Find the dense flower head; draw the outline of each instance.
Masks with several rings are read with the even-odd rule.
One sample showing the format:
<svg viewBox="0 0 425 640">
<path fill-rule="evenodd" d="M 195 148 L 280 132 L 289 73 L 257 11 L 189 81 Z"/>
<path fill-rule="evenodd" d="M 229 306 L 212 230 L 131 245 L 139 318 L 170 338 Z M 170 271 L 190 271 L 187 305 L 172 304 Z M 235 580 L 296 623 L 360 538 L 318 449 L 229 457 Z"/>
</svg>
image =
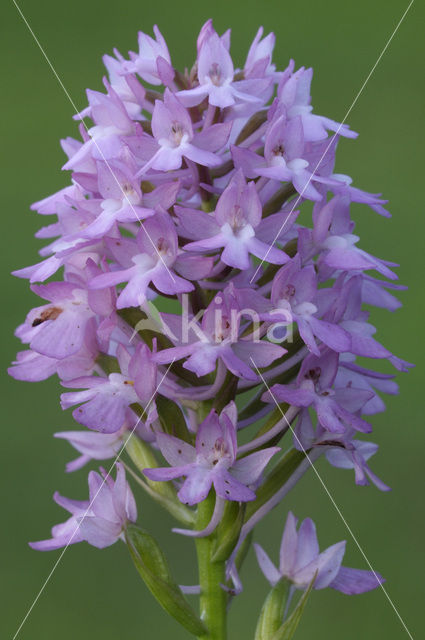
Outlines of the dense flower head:
<svg viewBox="0 0 425 640">
<path fill-rule="evenodd" d="M 392 373 L 375 372 L 357 357 L 385 360 L 403 372 L 410 367 L 378 341 L 369 318 L 371 305 L 393 311 L 398 307 L 395 264 L 362 250 L 350 209 L 352 203 L 363 203 L 366 215 L 390 216 L 380 195 L 360 190 L 347 175 L 334 172 L 336 150 L 342 136 L 350 145 L 357 136 L 348 126 L 314 113 L 311 96 L 312 69 L 296 69 L 293 59 L 282 72 L 273 63 L 274 35 L 258 30 L 242 68 L 237 67 L 230 53 L 230 31 L 218 35 L 209 19 L 199 33 L 193 66 L 183 73 L 175 69 L 166 42 L 156 25 L 153 38 L 140 31 L 137 53 L 105 55 L 104 92 L 87 90 L 88 106 L 78 115 L 80 139 L 66 138 L 62 142 L 71 184 L 31 206 L 40 216 L 57 216 L 36 234 L 50 243 L 40 251 L 41 261 L 14 273 L 30 281 L 32 291 L 44 301 L 30 312 L 15 333 L 27 349 L 18 353 L 9 373 L 18 380 L 39 381 L 57 374 L 65 390 L 60 402 L 86 430 L 57 432 L 80 453 L 66 468 L 73 472 L 91 461 L 115 458 L 130 437 L 146 452 L 138 468 L 140 484 L 153 495 L 168 481 L 171 494 L 161 495 L 162 502 L 185 514 L 212 495 L 217 499 L 210 525 L 199 535 L 211 535 L 228 507 L 246 509 L 245 527 L 276 505 L 281 487 L 261 489 L 267 481 L 267 464 L 281 461 L 281 438 L 291 425 L 292 436 L 283 441 L 300 452 L 325 453 L 330 465 L 354 469 L 356 484 L 389 488 L 366 463 L 378 446 L 360 438 L 372 430 L 370 416 L 386 409 L 381 394 L 399 392 Z M 55 494 L 55 500 L 72 514 L 69 520 L 53 529 L 51 540 L 31 544 L 35 549 L 53 549 L 83 540 L 101 548 L 123 537 L 126 526 L 137 519 L 136 505 L 119 462 L 115 484 L 106 472 L 89 474 L 90 501 L 72 501 Z M 295 517 L 288 515 L 278 570 L 258 547 L 260 564 L 272 584 L 285 577 L 304 590 L 316 574 L 315 588 L 330 586 L 350 594 L 378 586 L 381 578 L 342 567 L 343 542 L 319 554 L 314 524 L 306 519 L 297 533 Z M 238 433 L 261 418 L 267 420 L 251 441 Z M 276 405 L 286 413 L 286 423 L 276 416 Z M 261 508 L 248 508 L 261 499 Z"/>
</svg>

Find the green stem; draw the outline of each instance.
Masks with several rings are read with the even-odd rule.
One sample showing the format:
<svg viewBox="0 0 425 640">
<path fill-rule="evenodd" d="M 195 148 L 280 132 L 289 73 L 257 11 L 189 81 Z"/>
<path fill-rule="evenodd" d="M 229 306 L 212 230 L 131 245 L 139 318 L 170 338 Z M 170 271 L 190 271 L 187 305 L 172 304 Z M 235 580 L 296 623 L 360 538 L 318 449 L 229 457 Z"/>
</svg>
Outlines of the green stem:
<svg viewBox="0 0 425 640">
<path fill-rule="evenodd" d="M 214 535 L 209 537 L 196 539 L 200 588 L 201 588 L 200 603 L 200 616 L 210 633 L 198 637 L 199 640 L 226 640 L 227 636 L 226 625 L 226 611 L 227 595 L 220 585 L 225 583 L 225 561 L 212 562 L 214 543 Z M 197 515 L 197 529 L 201 530 L 205 528 L 209 522 L 214 508 L 214 501 L 215 497 L 212 492 L 207 499 L 199 504 Z"/>
</svg>

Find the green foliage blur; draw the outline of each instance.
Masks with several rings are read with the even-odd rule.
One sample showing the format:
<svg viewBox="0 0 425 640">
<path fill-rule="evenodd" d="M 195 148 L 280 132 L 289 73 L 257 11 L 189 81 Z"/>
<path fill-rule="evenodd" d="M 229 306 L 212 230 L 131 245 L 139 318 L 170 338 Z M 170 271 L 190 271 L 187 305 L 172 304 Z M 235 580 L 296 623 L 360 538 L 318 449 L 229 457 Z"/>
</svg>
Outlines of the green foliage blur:
<svg viewBox="0 0 425 640">
<path fill-rule="evenodd" d="M 423 481 L 424 434 L 422 401 L 423 377 L 423 262 L 424 213 L 419 191 L 423 184 L 423 32 L 424 6 L 416 1 L 346 120 L 361 135 L 357 141 L 342 140 L 337 154 L 337 171 L 354 176 L 355 185 L 388 197 L 393 218 L 385 221 L 366 207 L 355 209 L 363 249 L 400 264 L 400 281 L 410 286 L 401 296 L 404 307 L 394 314 L 374 310 L 372 322 L 378 326 L 378 338 L 398 355 L 419 365 L 409 374 L 398 376 L 402 394 L 388 399 L 386 413 L 373 417 L 374 439 L 382 447 L 371 465 L 394 490 L 384 495 L 373 487 L 355 487 L 353 473 L 319 463 L 319 470 L 335 500 L 374 568 L 387 578 L 386 588 L 413 636 L 417 635 L 422 615 L 420 595 L 424 574 Z M 137 29 L 149 32 L 156 22 L 167 40 L 175 66 L 192 66 L 198 29 L 210 15 L 219 33 L 231 26 L 234 62 L 241 65 L 259 24 L 278 36 L 274 61 L 283 69 L 292 56 L 298 65 L 314 66 L 313 101 L 316 112 L 341 121 L 407 6 L 407 0 L 299 2 L 238 0 L 212 2 L 109 0 L 17 1 L 78 109 L 85 106 L 85 87 L 102 90 L 102 55 L 116 46 L 123 54 L 137 49 Z M 0 124 L 2 147 L 2 231 L 1 256 L 3 263 L 1 334 L 3 345 L 3 372 L 20 345 L 12 333 L 37 300 L 25 281 L 9 277 L 10 270 L 37 262 L 40 243 L 32 235 L 44 221 L 29 210 L 29 205 L 66 185 L 70 177 L 59 170 L 65 160 L 58 139 L 77 134 L 73 108 L 35 43 L 11 0 L 3 0 L 1 9 L 2 113 Z M 36 384 L 19 383 L 4 376 L 2 410 L 1 502 L 2 508 L 0 593 L 2 638 L 11 638 L 61 552 L 39 553 L 28 548 L 27 541 L 48 537 L 51 526 L 64 518 L 64 512 L 51 501 L 54 490 L 78 499 L 86 498 L 86 470 L 65 476 L 64 463 L 75 455 L 66 442 L 52 439 L 53 432 L 74 428 L 71 414 L 62 412 L 57 401 L 61 389 L 56 379 Z M 100 552 L 83 544 L 69 548 L 21 631 L 20 640 L 112 640 L 165 639 L 182 640 L 189 635 L 159 609 L 138 576 L 122 543 Z M 408 636 L 382 591 L 351 597 L 327 590 L 313 593 L 296 636 L 300 640 L 402 639 Z M 311 473 L 257 532 L 257 539 L 275 557 L 287 509 L 302 518 L 310 515 L 317 523 L 321 547 L 347 538 L 346 565 L 367 568 L 366 563 L 317 478 Z M 171 520 L 135 488 L 140 507 L 140 523 L 163 543 L 179 583 L 194 584 L 197 580 L 193 542 L 171 533 Z M 230 639 L 251 638 L 267 587 L 251 553 L 242 574 L 246 590 L 231 606 Z"/>
</svg>

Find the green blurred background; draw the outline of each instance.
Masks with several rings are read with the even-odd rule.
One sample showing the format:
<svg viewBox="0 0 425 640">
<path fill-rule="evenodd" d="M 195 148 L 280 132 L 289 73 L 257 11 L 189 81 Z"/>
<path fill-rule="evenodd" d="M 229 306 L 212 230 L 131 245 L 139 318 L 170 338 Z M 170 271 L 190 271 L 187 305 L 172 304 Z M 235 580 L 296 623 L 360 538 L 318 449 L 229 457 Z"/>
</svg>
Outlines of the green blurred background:
<svg viewBox="0 0 425 640">
<path fill-rule="evenodd" d="M 423 490 L 424 435 L 421 396 L 423 386 L 421 329 L 423 325 L 423 252 L 424 214 L 418 188 L 423 185 L 423 8 L 417 0 L 347 120 L 360 135 L 358 141 L 341 141 L 336 170 L 353 175 L 356 185 L 371 191 L 382 191 L 389 200 L 393 218 L 386 221 L 366 208 L 355 211 L 363 248 L 400 264 L 400 280 L 411 288 L 401 296 L 405 306 L 395 314 L 374 312 L 379 339 L 397 354 L 419 365 L 409 375 L 398 375 L 402 395 L 388 399 L 388 412 L 374 417 L 374 440 L 382 446 L 372 468 L 394 489 L 389 494 L 355 486 L 352 473 L 320 464 L 319 470 L 373 566 L 387 578 L 387 590 L 413 636 L 419 637 L 424 567 Z M 283 68 L 292 56 L 298 65 L 314 66 L 313 101 L 316 112 L 341 121 L 408 3 L 396 0 L 314 1 L 295 2 L 238 0 L 206 2 L 79 0 L 71 2 L 21 0 L 20 6 L 78 108 L 85 106 L 84 88 L 102 89 L 102 55 L 116 46 L 124 53 L 137 47 L 137 29 L 149 32 L 156 22 L 166 37 L 175 66 L 192 65 L 199 26 L 211 15 L 219 33 L 232 26 L 232 51 L 236 63 L 241 64 L 259 24 L 276 33 L 275 62 Z M 2 1 L 1 61 L 8 61 L 2 73 L 2 116 L 0 121 L 3 156 L 3 299 L 1 325 L 5 369 L 19 347 L 12 331 L 36 302 L 25 281 L 9 277 L 10 270 L 36 262 L 39 244 L 32 236 L 43 221 L 29 211 L 29 204 L 66 185 L 69 177 L 59 170 L 64 161 L 58 138 L 76 134 L 72 107 L 10 0 Z M 55 490 L 74 498 L 86 497 L 86 471 L 66 476 L 63 465 L 74 455 L 67 443 L 52 439 L 52 432 L 73 428 L 71 414 L 62 412 L 58 404 L 59 384 L 54 380 L 32 385 L 5 378 L 3 400 L 1 569 L 2 637 L 11 638 L 60 553 L 37 553 L 28 548 L 27 541 L 47 537 L 51 526 L 65 515 L 50 499 Z M 187 638 L 186 634 L 160 610 L 135 573 L 123 544 L 101 551 L 80 544 L 69 549 L 21 631 L 21 640 L 92 639 Z M 298 639 L 404 638 L 408 636 L 382 591 L 350 598 L 331 590 L 314 593 L 298 632 Z M 257 539 L 275 555 L 287 507 L 301 517 L 312 516 L 317 522 L 321 546 L 348 538 L 347 565 L 367 567 L 315 475 L 311 473 L 258 531 Z M 171 521 L 140 495 L 140 521 L 166 545 L 180 583 L 193 584 L 196 579 L 192 542 L 170 533 Z M 232 640 L 252 637 L 256 618 L 267 586 L 251 555 L 244 571 L 246 590 L 233 604 L 230 626 Z"/>
</svg>

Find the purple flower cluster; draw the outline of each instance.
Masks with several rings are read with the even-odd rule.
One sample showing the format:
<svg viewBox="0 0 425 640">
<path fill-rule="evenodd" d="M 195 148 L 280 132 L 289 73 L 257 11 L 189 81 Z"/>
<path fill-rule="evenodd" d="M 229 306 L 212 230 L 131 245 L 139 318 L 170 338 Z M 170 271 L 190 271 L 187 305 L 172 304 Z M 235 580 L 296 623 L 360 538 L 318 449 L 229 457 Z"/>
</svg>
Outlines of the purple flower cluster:
<svg viewBox="0 0 425 640">
<path fill-rule="evenodd" d="M 353 186 L 350 177 L 333 172 L 339 138 L 357 138 L 349 127 L 312 112 L 310 92 L 312 69 L 295 69 L 292 59 L 284 71 L 277 71 L 272 59 L 275 35 L 258 31 L 242 68 L 235 68 L 230 53 L 230 32 L 218 36 L 209 20 L 198 35 L 196 63 L 184 74 L 174 69 L 167 46 L 156 26 L 155 38 L 139 33 L 139 53 L 105 55 L 105 92 L 87 91 L 88 107 L 79 114 L 81 139 L 67 138 L 61 144 L 68 159 L 63 168 L 71 172 L 71 185 L 31 206 L 42 216 L 56 215 L 55 221 L 41 228 L 36 237 L 52 239 L 41 251 L 42 261 L 14 273 L 31 281 L 31 289 L 46 302 L 31 311 L 15 333 L 28 348 L 19 353 L 9 373 L 18 380 L 41 381 L 56 373 L 67 390 L 61 397 L 62 409 L 73 407 L 73 418 L 89 430 L 60 433 L 81 455 L 66 467 L 71 472 L 91 461 L 115 458 L 131 434 L 150 455 L 164 457 L 165 463 L 145 462 L 138 464 L 139 482 L 153 494 L 166 481 L 186 510 L 215 494 L 216 508 L 204 535 L 215 535 L 229 502 L 246 507 L 244 530 L 254 522 L 257 501 L 263 512 L 274 506 L 281 487 L 261 493 L 273 475 L 265 470 L 271 458 L 279 466 L 281 447 L 298 455 L 324 453 L 332 466 L 354 469 L 356 484 L 372 482 L 381 490 L 389 489 L 366 464 L 378 446 L 357 437 L 372 432 L 368 417 L 385 409 L 380 393 L 398 393 L 392 374 L 379 373 L 356 362 L 357 357 L 388 360 L 397 370 L 409 367 L 375 339 L 368 308 L 372 305 L 394 311 L 400 304 L 392 292 L 404 288 L 395 282 L 394 263 L 375 257 L 359 247 L 350 213 L 351 202 L 361 203 L 383 216 L 389 216 L 382 198 Z M 115 483 L 106 472 L 89 474 L 90 501 L 77 502 L 55 494 L 55 500 L 72 514 L 67 522 L 53 528 L 53 540 L 31 544 L 36 549 L 51 549 L 84 540 L 100 548 L 116 541 L 136 518 L 136 505 L 120 464 Z M 343 542 L 319 554 L 313 521 L 305 519 L 298 533 L 291 513 L 285 529 L 279 571 L 257 546 L 259 562 L 273 586 L 283 577 L 304 590 L 316 575 L 315 589 L 330 586 L 350 594 L 376 587 L 381 579 L 369 572 L 341 568 Z M 265 420 L 261 433 L 244 437 L 258 419 Z M 293 422 L 293 445 L 279 441 Z M 243 429 L 244 445 L 236 444 Z"/>
</svg>

